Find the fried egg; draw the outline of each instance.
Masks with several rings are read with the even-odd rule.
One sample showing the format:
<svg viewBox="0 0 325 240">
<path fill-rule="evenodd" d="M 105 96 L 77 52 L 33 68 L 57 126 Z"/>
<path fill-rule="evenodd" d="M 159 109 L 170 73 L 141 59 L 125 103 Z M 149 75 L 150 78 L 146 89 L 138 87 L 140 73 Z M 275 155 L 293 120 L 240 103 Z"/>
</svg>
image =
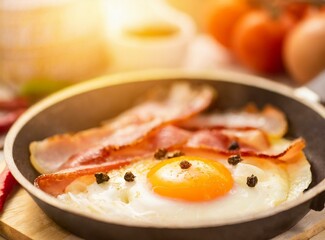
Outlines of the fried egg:
<svg viewBox="0 0 325 240">
<path fill-rule="evenodd" d="M 269 160 L 251 157 L 244 157 L 242 161 L 235 165 L 228 164 L 227 157 L 221 155 L 207 156 L 184 156 L 163 160 L 145 159 L 108 172 L 109 180 L 98 184 L 93 176 L 87 176 L 81 177 L 70 184 L 66 189 L 66 193 L 58 196 L 59 200 L 69 205 L 86 211 L 104 216 L 108 219 L 119 221 L 141 223 L 154 226 L 193 226 L 213 221 L 230 219 L 256 213 L 278 205 L 301 195 L 311 182 L 310 165 L 302 152 L 296 160 L 284 164 Z M 131 172 L 135 177 L 133 181 L 126 181 L 124 177 L 126 172 Z M 248 183 L 249 179 L 254 179 L 253 184 Z"/>
</svg>

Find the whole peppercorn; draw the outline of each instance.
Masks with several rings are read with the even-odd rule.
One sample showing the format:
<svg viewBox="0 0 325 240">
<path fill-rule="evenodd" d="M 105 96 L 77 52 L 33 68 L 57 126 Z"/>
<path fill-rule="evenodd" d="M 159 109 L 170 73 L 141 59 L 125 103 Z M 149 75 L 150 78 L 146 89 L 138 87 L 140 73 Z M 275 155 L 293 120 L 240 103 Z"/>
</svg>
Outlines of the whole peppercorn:
<svg viewBox="0 0 325 240">
<path fill-rule="evenodd" d="M 234 142 L 231 142 L 228 148 L 229 151 L 233 151 L 241 149 L 240 148 L 240 147 L 237 141 L 232 141 Z"/>
<path fill-rule="evenodd" d="M 247 177 L 247 185 L 250 187 L 255 187 L 258 181 L 258 178 L 252 174 L 250 177 Z"/>
<path fill-rule="evenodd" d="M 125 181 L 129 182 L 133 182 L 136 176 L 131 172 L 129 171 L 130 172 L 126 172 L 124 176 Z"/>
<path fill-rule="evenodd" d="M 243 160 L 240 155 L 233 155 L 228 158 L 228 163 L 232 165 L 236 165 Z"/>
<path fill-rule="evenodd" d="M 159 149 L 155 152 L 154 157 L 154 158 L 158 160 L 162 160 L 166 158 L 167 150 L 162 148 L 163 149 Z"/>
<path fill-rule="evenodd" d="M 185 160 L 180 162 L 180 167 L 183 169 L 187 169 L 191 167 L 193 165 L 191 163 Z"/>
<path fill-rule="evenodd" d="M 110 177 L 106 174 L 108 173 L 99 172 L 101 173 L 95 173 L 94 175 L 96 179 L 97 184 L 101 184 L 101 183 L 109 181 Z"/>
</svg>

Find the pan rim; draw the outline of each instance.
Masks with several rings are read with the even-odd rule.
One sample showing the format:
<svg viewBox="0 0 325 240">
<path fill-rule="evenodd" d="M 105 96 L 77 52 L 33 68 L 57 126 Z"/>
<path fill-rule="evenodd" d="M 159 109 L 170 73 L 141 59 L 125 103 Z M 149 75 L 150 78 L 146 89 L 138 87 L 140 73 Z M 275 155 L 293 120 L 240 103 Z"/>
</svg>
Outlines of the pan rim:
<svg viewBox="0 0 325 240">
<path fill-rule="evenodd" d="M 182 229 L 195 228 L 217 227 L 219 226 L 235 224 L 252 221 L 268 217 L 300 205 L 316 196 L 325 190 L 325 179 L 309 190 L 297 199 L 279 205 L 261 212 L 242 217 L 216 221 L 209 223 L 181 226 L 156 226 L 138 222 L 125 222 L 109 219 L 106 217 L 84 212 L 77 209 L 71 209 L 60 201 L 37 188 L 24 177 L 18 169 L 14 161 L 12 152 L 14 143 L 17 135 L 29 120 L 47 108 L 76 95 L 106 87 L 136 82 L 141 82 L 161 80 L 192 79 L 198 79 L 230 82 L 260 88 L 286 96 L 308 107 L 320 115 L 325 119 L 325 110 L 320 104 L 307 101 L 296 96 L 293 89 L 282 84 L 268 80 L 264 78 L 241 73 L 236 73 L 229 71 L 195 71 L 173 70 L 152 70 L 150 71 L 144 71 L 114 74 L 115 75 L 104 76 L 74 85 L 49 96 L 34 105 L 23 114 L 12 127 L 8 133 L 5 142 L 4 152 L 7 165 L 12 174 L 27 192 L 47 204 L 64 211 L 104 223 L 133 227 Z"/>
</svg>

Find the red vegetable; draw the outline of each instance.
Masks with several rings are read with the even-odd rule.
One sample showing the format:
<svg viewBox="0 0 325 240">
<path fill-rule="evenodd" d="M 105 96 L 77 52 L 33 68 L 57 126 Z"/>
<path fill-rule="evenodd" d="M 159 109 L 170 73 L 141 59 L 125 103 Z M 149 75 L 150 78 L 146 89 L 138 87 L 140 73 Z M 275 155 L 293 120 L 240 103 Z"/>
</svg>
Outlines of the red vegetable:
<svg viewBox="0 0 325 240">
<path fill-rule="evenodd" d="M 6 100 L 0 99 L 0 110 L 9 111 L 15 110 L 23 108 L 27 108 L 28 106 L 29 105 L 27 100 L 26 99 L 17 97 L 17 98 Z"/>
<path fill-rule="evenodd" d="M 228 49 L 232 49 L 232 43 L 233 33 L 236 25 L 244 15 L 251 11 L 252 7 L 244 0 L 220 0 L 215 2 L 208 17 L 207 24 L 207 32 L 216 40 L 222 45 Z"/>
<path fill-rule="evenodd" d="M 27 108 L 29 104 L 27 100 L 23 98 L 18 97 L 16 98 L 10 99 L 8 100 L 0 99 L 0 134 L 3 134 L 7 132 L 11 126 L 17 119 Z"/>
<path fill-rule="evenodd" d="M 0 134 L 3 134 L 7 132 L 11 126 L 25 110 L 26 109 L 20 109 L 12 111 L 8 112 L 4 112 L 3 114 L 0 110 Z"/>
<path fill-rule="evenodd" d="M 9 194 L 17 183 L 17 182 L 7 167 L 5 167 L 5 168 L 0 175 L 0 211 L 2 211 L 5 201 Z"/>
<path fill-rule="evenodd" d="M 233 49 L 236 56 L 240 63 L 241 63 L 248 68 L 256 72 L 261 73 L 274 74 L 283 71 L 282 52 L 283 40 L 288 32 L 294 24 L 295 22 L 294 18 L 290 15 L 283 15 L 276 17 L 269 12 L 263 9 L 252 11 L 244 16 L 236 26 L 233 33 Z"/>
</svg>

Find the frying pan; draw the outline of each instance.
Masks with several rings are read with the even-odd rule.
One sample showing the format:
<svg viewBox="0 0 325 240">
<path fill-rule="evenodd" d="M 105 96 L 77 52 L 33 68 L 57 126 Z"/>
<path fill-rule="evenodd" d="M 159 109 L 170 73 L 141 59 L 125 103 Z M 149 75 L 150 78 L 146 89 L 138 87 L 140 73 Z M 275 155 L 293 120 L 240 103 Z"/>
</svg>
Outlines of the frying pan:
<svg viewBox="0 0 325 240">
<path fill-rule="evenodd" d="M 155 71 L 142 73 L 130 73 L 104 77 L 74 86 L 49 97 L 38 103 L 21 116 L 11 129 L 5 141 L 5 156 L 9 169 L 21 185 L 50 218 L 67 230 L 85 239 L 186 239 L 269 239 L 287 230 L 298 222 L 310 209 L 319 210 L 324 209 L 325 187 L 325 150 L 324 146 L 325 126 L 325 110 L 321 105 L 300 99 L 295 94 L 294 89 L 257 77 L 227 72 L 203 72 Z M 189 228 L 175 227 L 171 226 L 163 228 L 125 222 L 117 222 L 92 214 L 84 213 L 78 210 L 71 209 L 32 185 L 38 174 L 31 165 L 29 159 L 29 146 L 30 142 L 43 139 L 55 134 L 76 131 L 96 126 L 103 120 L 114 116 L 131 106 L 134 100 L 144 92 L 157 86 L 180 80 L 210 84 L 218 90 L 218 99 L 213 107 L 221 109 L 238 108 L 249 102 L 255 102 L 260 107 L 269 103 L 283 110 L 288 118 L 289 126 L 287 137 L 291 138 L 301 136 L 305 138 L 307 145 L 305 152 L 311 164 L 312 176 L 312 182 L 308 190 L 299 198 L 268 210 L 247 216 L 225 221 L 218 221 L 207 224 Z"/>
</svg>

